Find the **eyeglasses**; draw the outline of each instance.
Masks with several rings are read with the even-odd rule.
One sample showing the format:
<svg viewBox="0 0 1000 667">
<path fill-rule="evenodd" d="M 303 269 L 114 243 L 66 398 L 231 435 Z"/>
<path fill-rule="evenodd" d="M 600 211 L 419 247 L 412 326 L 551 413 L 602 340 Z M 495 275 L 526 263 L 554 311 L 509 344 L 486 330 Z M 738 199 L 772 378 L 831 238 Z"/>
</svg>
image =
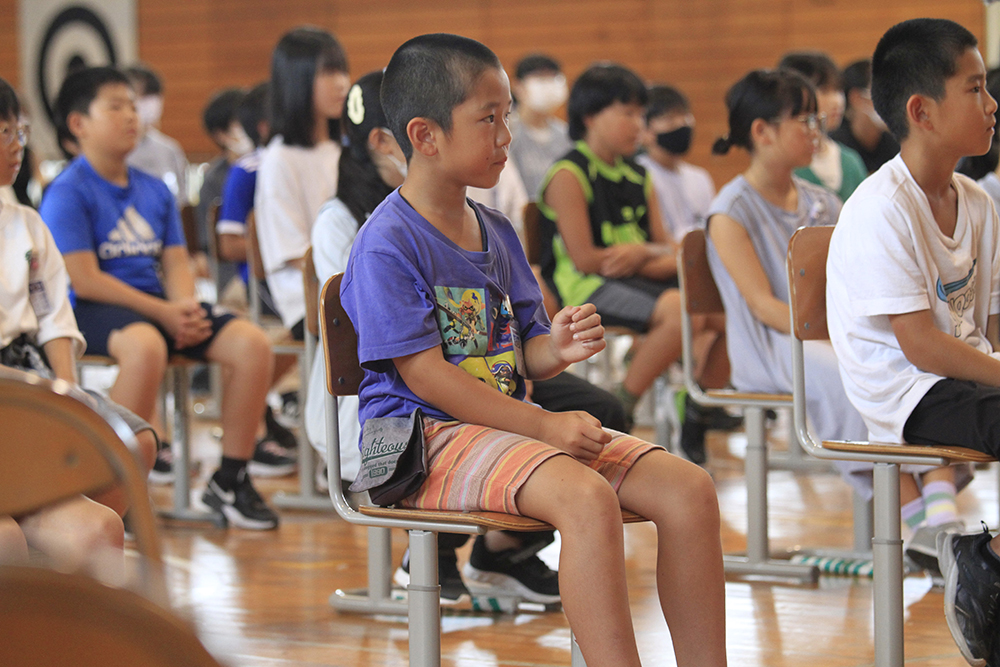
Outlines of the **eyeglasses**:
<svg viewBox="0 0 1000 667">
<path fill-rule="evenodd" d="M 22 147 L 26 145 L 30 134 L 30 126 L 25 123 L 20 123 L 15 126 L 5 125 L 0 128 L 0 145 L 7 147 L 11 145 L 16 139 Z"/>
<path fill-rule="evenodd" d="M 807 113 L 792 117 L 779 117 L 771 120 L 771 124 L 778 124 L 786 119 L 797 121 L 803 125 L 809 132 L 820 132 L 825 130 L 826 115 L 823 113 Z"/>
</svg>

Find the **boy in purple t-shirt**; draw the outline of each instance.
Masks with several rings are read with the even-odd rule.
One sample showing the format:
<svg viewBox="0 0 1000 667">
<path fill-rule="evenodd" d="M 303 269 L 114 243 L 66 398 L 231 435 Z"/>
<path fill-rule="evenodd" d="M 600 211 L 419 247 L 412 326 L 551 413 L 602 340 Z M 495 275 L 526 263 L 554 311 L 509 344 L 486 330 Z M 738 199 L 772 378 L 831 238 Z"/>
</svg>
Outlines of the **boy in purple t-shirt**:
<svg viewBox="0 0 1000 667">
<path fill-rule="evenodd" d="M 397 49 L 385 72 L 381 98 L 390 128 L 408 160 L 408 173 L 402 186 L 377 208 L 356 237 L 342 287 L 343 304 L 359 334 L 359 358 L 366 373 L 359 391 L 361 420 L 409 415 L 421 407 L 429 476 L 419 491 L 401 501 L 404 506 L 434 509 L 501 511 L 535 517 L 560 529 L 563 542 L 559 572 L 561 601 L 589 665 L 639 665 L 628 605 L 620 509 L 628 508 L 654 521 L 658 532 L 657 576 L 661 602 L 679 664 L 726 665 L 724 587 L 717 498 L 711 478 L 700 468 L 636 438 L 607 430 L 584 412 L 551 413 L 524 401 L 524 380 L 547 378 L 603 349 L 605 333 L 592 303 L 563 309 L 548 324 L 537 285 L 509 222 L 498 213 L 467 200 L 466 187 L 493 188 L 505 164 L 511 137 L 507 124 L 511 103 L 509 82 L 495 54 L 473 39 L 440 34 L 416 37 Z"/>
</svg>

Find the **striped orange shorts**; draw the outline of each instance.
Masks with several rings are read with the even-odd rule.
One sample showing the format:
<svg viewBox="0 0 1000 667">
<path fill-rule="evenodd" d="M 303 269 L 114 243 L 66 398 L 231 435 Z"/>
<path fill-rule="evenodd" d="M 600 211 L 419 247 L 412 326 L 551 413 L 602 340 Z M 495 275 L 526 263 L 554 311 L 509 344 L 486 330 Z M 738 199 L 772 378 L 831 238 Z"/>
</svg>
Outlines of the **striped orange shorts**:
<svg viewBox="0 0 1000 667">
<path fill-rule="evenodd" d="M 515 501 L 517 492 L 536 468 L 547 459 L 566 453 L 545 443 L 523 436 L 483 426 L 424 418 L 425 449 L 430 473 L 419 491 L 400 502 L 402 507 L 442 510 L 491 511 L 519 515 Z M 616 436 L 604 448 L 598 458 L 588 465 L 602 475 L 617 491 L 630 467 L 647 452 L 662 448 L 629 435 L 614 432 Z"/>
</svg>

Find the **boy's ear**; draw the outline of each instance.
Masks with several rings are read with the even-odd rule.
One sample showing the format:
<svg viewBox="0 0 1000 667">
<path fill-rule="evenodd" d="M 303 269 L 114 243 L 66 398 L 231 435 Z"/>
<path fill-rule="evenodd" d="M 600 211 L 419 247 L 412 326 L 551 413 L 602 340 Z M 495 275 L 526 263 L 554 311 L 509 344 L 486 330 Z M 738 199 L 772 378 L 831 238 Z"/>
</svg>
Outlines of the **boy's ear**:
<svg viewBox="0 0 1000 667">
<path fill-rule="evenodd" d="M 441 129 L 439 125 L 435 122 L 426 118 L 421 117 L 417 117 L 410 120 L 406 127 L 407 136 L 411 143 L 415 152 L 429 157 L 437 154 L 438 150 L 437 142 Z"/>
<path fill-rule="evenodd" d="M 917 94 L 913 94 L 907 101 L 905 106 L 908 123 L 911 128 L 920 128 L 926 130 L 933 129 L 933 124 L 930 117 L 930 112 L 934 106 L 934 101 L 924 96 Z"/>
</svg>

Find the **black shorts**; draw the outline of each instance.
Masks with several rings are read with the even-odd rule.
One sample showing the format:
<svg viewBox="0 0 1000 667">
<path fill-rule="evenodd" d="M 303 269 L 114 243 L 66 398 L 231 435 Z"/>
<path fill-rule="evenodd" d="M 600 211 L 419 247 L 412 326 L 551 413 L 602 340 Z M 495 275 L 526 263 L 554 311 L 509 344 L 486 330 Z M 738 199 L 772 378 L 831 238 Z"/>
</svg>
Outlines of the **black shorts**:
<svg viewBox="0 0 1000 667">
<path fill-rule="evenodd" d="M 212 325 L 212 333 L 208 338 L 197 345 L 180 349 L 176 349 L 174 340 L 163 327 L 131 309 L 115 305 L 78 299 L 74 310 L 79 328 L 87 341 L 87 353 L 97 355 L 108 356 L 108 340 L 112 332 L 138 322 L 145 322 L 154 326 L 163 336 L 167 345 L 168 355 L 178 354 L 187 358 L 205 362 L 207 350 L 216 336 L 235 316 L 221 308 L 207 303 L 200 304 L 207 313 Z"/>
<path fill-rule="evenodd" d="M 590 295 L 587 301 L 595 305 L 604 326 L 616 326 L 625 327 L 644 334 L 647 330 L 658 299 L 665 290 L 678 287 L 676 280 L 668 281 L 656 281 L 641 277 L 632 277 L 623 279 L 609 279 Z"/>
<path fill-rule="evenodd" d="M 949 445 L 969 448 L 997 457 L 1000 452 L 1000 388 L 984 385 L 975 382 L 945 378 L 934 384 L 921 400 L 908 418 L 904 426 L 903 437 L 907 443 L 925 445 Z"/>
</svg>

